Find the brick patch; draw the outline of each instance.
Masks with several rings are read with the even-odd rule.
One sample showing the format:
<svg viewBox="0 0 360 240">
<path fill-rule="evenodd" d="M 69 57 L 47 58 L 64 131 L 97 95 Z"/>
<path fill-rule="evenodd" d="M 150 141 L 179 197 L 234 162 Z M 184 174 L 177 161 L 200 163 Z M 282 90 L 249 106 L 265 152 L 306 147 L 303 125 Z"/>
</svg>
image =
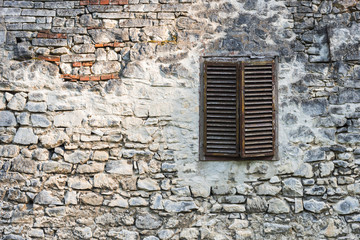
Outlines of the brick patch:
<svg viewBox="0 0 360 240">
<path fill-rule="evenodd" d="M 124 5 L 128 4 L 128 0 L 80 0 L 80 5 L 84 6 L 85 5 Z"/>
<path fill-rule="evenodd" d="M 67 35 L 58 33 L 57 34 L 51 33 L 49 32 L 51 31 L 40 31 L 37 35 L 36 37 L 39 38 L 56 39 L 67 39 Z"/>
<path fill-rule="evenodd" d="M 58 56 L 40 56 L 42 55 L 36 57 L 40 58 L 39 59 L 51 62 L 60 62 L 60 57 Z"/>
<path fill-rule="evenodd" d="M 91 67 L 93 64 L 93 62 L 73 62 L 72 65 L 74 67 L 82 67 L 80 66 Z"/>
<path fill-rule="evenodd" d="M 69 74 L 65 74 L 61 75 L 61 79 L 62 78 L 67 81 L 95 81 L 106 80 L 115 79 L 119 79 L 119 77 L 117 73 L 115 74 L 108 74 L 96 76 L 89 76 L 91 75 L 82 76 Z"/>
<path fill-rule="evenodd" d="M 125 47 L 125 43 L 115 42 L 113 43 L 107 43 L 99 44 L 95 44 L 95 48 L 108 47 Z"/>
</svg>

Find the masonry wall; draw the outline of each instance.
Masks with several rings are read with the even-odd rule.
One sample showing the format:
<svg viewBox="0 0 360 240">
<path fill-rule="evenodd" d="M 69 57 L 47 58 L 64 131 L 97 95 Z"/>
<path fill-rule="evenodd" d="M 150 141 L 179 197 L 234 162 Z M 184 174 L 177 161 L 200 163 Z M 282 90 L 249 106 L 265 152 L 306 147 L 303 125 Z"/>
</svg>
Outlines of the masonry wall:
<svg viewBox="0 0 360 240">
<path fill-rule="evenodd" d="M 233 239 L 356 239 L 360 238 L 359 175 L 360 153 L 360 4 L 353 0 L 332 1 L 234 0 L 203 1 L 197 0 L 58 0 L 0 1 L 0 239 L 9 239 Z M 210 56 L 277 56 L 279 158 L 275 161 L 209 162 L 199 161 L 199 132 L 201 59 Z"/>
</svg>

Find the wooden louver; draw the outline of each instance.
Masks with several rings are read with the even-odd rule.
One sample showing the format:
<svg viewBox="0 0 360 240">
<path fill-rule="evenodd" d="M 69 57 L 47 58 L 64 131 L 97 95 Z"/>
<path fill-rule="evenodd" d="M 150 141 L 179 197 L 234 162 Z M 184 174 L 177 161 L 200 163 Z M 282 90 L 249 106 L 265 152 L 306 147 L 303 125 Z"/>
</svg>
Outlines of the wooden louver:
<svg viewBox="0 0 360 240">
<path fill-rule="evenodd" d="M 238 110 L 239 110 L 238 99 L 238 64 L 212 63 L 206 63 L 205 70 L 205 139 L 204 139 L 206 155 L 221 156 L 231 156 L 235 157 L 239 155 L 239 139 L 238 135 L 239 129 L 239 117 Z"/>
<path fill-rule="evenodd" d="M 241 119 L 242 127 L 242 139 L 241 154 L 243 158 L 252 157 L 273 156 L 275 148 L 275 117 L 274 74 L 274 62 L 262 62 L 258 63 L 247 63 L 243 64 L 242 80 L 241 87 L 242 97 L 241 95 L 242 115 Z"/>
<path fill-rule="evenodd" d="M 212 159 L 219 157 L 233 159 L 248 159 L 262 157 L 270 157 L 274 156 L 275 148 L 275 105 L 274 64 L 273 60 L 265 62 L 253 62 L 229 63 L 209 62 L 205 63 L 204 88 L 204 149 L 205 156 L 212 157 Z"/>
</svg>

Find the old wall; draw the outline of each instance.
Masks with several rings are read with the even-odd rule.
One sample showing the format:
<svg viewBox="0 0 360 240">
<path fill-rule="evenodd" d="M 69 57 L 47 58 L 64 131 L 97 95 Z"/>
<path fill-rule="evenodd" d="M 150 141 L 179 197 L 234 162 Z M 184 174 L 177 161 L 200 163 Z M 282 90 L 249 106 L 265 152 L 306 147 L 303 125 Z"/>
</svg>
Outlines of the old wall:
<svg viewBox="0 0 360 240">
<path fill-rule="evenodd" d="M 360 4 L 353 0 L 338 1 L 226 0 L 213 1 L 189 0 L 46 0 L 18 1 L 0 0 L 0 238 L 5 239 L 291 239 L 358 239 L 360 232 L 359 198 L 360 130 Z M 278 56 L 278 99 L 279 159 L 275 161 L 199 162 L 199 102 L 201 58 L 207 56 Z"/>
</svg>

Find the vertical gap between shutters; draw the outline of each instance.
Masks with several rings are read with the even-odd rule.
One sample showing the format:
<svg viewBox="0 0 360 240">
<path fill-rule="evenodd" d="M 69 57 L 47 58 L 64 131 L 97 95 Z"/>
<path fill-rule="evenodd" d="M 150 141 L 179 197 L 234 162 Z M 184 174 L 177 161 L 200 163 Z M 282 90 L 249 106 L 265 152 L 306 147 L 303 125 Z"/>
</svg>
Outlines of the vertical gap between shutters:
<svg viewBox="0 0 360 240">
<path fill-rule="evenodd" d="M 240 130 L 241 132 L 241 136 L 240 149 L 241 157 L 244 158 L 245 156 L 245 150 L 244 152 L 245 146 L 245 123 L 244 119 L 245 105 L 244 106 L 245 101 L 244 96 L 245 96 L 244 91 L 244 72 L 245 66 L 244 62 L 241 62 L 241 76 L 239 79 L 240 89 L 239 96 L 241 109 L 240 110 L 240 118 L 239 118 L 241 126 Z"/>
</svg>

